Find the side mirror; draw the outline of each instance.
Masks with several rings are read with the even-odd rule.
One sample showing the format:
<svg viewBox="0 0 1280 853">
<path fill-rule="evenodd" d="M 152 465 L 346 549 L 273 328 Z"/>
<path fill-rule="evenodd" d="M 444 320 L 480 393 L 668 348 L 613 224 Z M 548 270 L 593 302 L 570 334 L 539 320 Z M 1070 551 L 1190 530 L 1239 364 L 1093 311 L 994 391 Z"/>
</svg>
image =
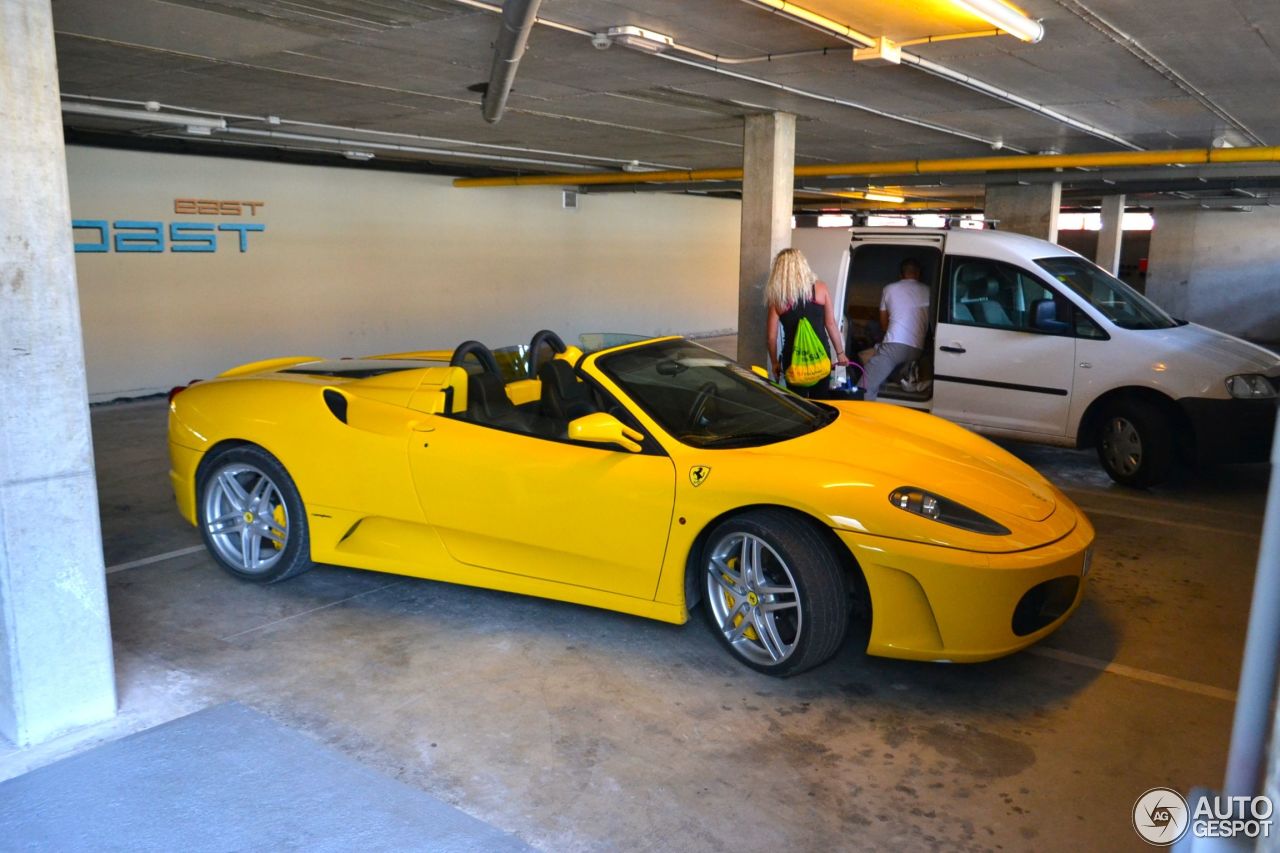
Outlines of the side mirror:
<svg viewBox="0 0 1280 853">
<path fill-rule="evenodd" d="M 770 374 L 767 369 L 759 365 L 752 365 L 750 369 L 755 374 L 769 381 L 773 381 L 773 378 Z"/>
<path fill-rule="evenodd" d="M 614 445 L 633 453 L 640 452 L 642 448 L 643 434 L 626 426 L 613 415 L 603 412 L 598 412 L 577 418 L 568 424 L 568 439 L 596 444 Z"/>
</svg>

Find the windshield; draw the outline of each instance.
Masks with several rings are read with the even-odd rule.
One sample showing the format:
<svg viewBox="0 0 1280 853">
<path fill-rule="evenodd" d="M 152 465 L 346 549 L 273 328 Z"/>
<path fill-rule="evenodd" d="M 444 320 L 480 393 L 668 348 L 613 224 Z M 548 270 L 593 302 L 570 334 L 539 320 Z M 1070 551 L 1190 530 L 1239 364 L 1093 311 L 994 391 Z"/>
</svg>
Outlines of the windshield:
<svg viewBox="0 0 1280 853">
<path fill-rule="evenodd" d="M 609 332 L 587 332 L 579 335 L 579 344 L 581 349 L 588 354 L 630 343 L 634 343 L 660 336 L 629 333 Z"/>
<path fill-rule="evenodd" d="M 1039 259 L 1036 263 L 1073 291 L 1085 299 L 1111 322 L 1120 328 L 1136 330 L 1167 329 L 1180 324 L 1133 288 L 1081 257 L 1063 256 Z"/>
<path fill-rule="evenodd" d="M 684 443 L 698 447 L 715 448 L 759 446 L 798 437 L 824 427 L 836 418 L 837 410 L 790 394 L 714 351 L 685 340 L 667 340 L 602 356 L 597 365 L 672 436 Z"/>
</svg>

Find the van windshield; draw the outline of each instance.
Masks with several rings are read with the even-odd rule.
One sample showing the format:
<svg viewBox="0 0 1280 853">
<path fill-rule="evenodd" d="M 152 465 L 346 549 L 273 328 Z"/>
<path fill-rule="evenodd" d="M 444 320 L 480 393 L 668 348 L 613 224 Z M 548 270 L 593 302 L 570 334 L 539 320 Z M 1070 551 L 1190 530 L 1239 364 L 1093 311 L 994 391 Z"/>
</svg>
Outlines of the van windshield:
<svg viewBox="0 0 1280 853">
<path fill-rule="evenodd" d="M 1061 256 L 1036 260 L 1036 264 L 1099 310 L 1111 322 L 1122 329 L 1145 330 L 1170 328 L 1181 324 L 1144 296 L 1123 282 L 1081 257 Z"/>
</svg>

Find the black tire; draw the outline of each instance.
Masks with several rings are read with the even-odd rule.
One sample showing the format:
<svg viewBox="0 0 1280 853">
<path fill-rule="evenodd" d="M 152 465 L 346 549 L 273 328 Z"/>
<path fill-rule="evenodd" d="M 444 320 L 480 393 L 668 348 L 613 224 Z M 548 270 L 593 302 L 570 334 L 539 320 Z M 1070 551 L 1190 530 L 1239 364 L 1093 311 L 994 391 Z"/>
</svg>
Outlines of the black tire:
<svg viewBox="0 0 1280 853">
<path fill-rule="evenodd" d="M 202 464 L 197 483 L 197 521 L 205 546 L 220 565 L 234 577 L 261 583 L 275 583 L 305 572 L 313 566 L 310 557 L 309 528 L 304 505 L 293 481 L 278 460 L 262 448 L 252 445 L 241 445 L 218 452 Z"/>
<path fill-rule="evenodd" d="M 1099 421 L 1096 446 L 1100 462 L 1111 478 L 1122 485 L 1140 488 L 1152 486 L 1164 481 L 1172 471 L 1176 452 L 1174 432 L 1175 425 L 1159 406 L 1147 400 L 1132 398 L 1112 402 L 1104 411 Z"/>
<path fill-rule="evenodd" d="M 704 612 L 712 632 L 736 659 L 755 670 L 778 677 L 794 675 L 824 663 L 839 650 L 849 627 L 850 580 L 846 569 L 820 531 L 800 515 L 779 509 L 752 510 L 719 522 L 710 532 L 698 560 Z M 743 572 L 739 568 L 754 561 L 760 570 Z M 757 556 L 744 557 L 757 543 L 761 546 Z M 790 586 L 789 594 L 776 591 Z"/>
</svg>

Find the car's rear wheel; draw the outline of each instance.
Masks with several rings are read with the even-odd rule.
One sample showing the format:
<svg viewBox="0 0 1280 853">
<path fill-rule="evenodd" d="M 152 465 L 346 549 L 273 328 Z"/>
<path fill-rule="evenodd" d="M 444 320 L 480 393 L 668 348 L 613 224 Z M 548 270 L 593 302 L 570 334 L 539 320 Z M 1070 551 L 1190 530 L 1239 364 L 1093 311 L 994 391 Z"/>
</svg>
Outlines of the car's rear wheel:
<svg viewBox="0 0 1280 853">
<path fill-rule="evenodd" d="M 783 510 L 753 510 L 721 522 L 709 533 L 702 557 L 705 614 L 715 635 L 738 660 L 759 671 L 776 676 L 793 675 L 823 663 L 839 649 L 849 625 L 849 578 L 828 542 L 807 521 Z"/>
<path fill-rule="evenodd" d="M 236 577 L 263 583 L 277 582 L 311 569 L 308 525 L 301 498 L 291 478 L 276 458 L 258 446 L 246 445 L 223 450 L 204 464 L 198 482 L 198 524 L 206 546 L 221 566 Z"/>
<path fill-rule="evenodd" d="M 1167 478 L 1173 466 L 1175 455 L 1173 426 L 1157 407 L 1142 399 L 1119 400 L 1109 406 L 1101 418 L 1097 442 L 1097 449 L 1100 462 L 1111 478 L 1121 484 L 1140 488 L 1158 484 Z"/>
</svg>

